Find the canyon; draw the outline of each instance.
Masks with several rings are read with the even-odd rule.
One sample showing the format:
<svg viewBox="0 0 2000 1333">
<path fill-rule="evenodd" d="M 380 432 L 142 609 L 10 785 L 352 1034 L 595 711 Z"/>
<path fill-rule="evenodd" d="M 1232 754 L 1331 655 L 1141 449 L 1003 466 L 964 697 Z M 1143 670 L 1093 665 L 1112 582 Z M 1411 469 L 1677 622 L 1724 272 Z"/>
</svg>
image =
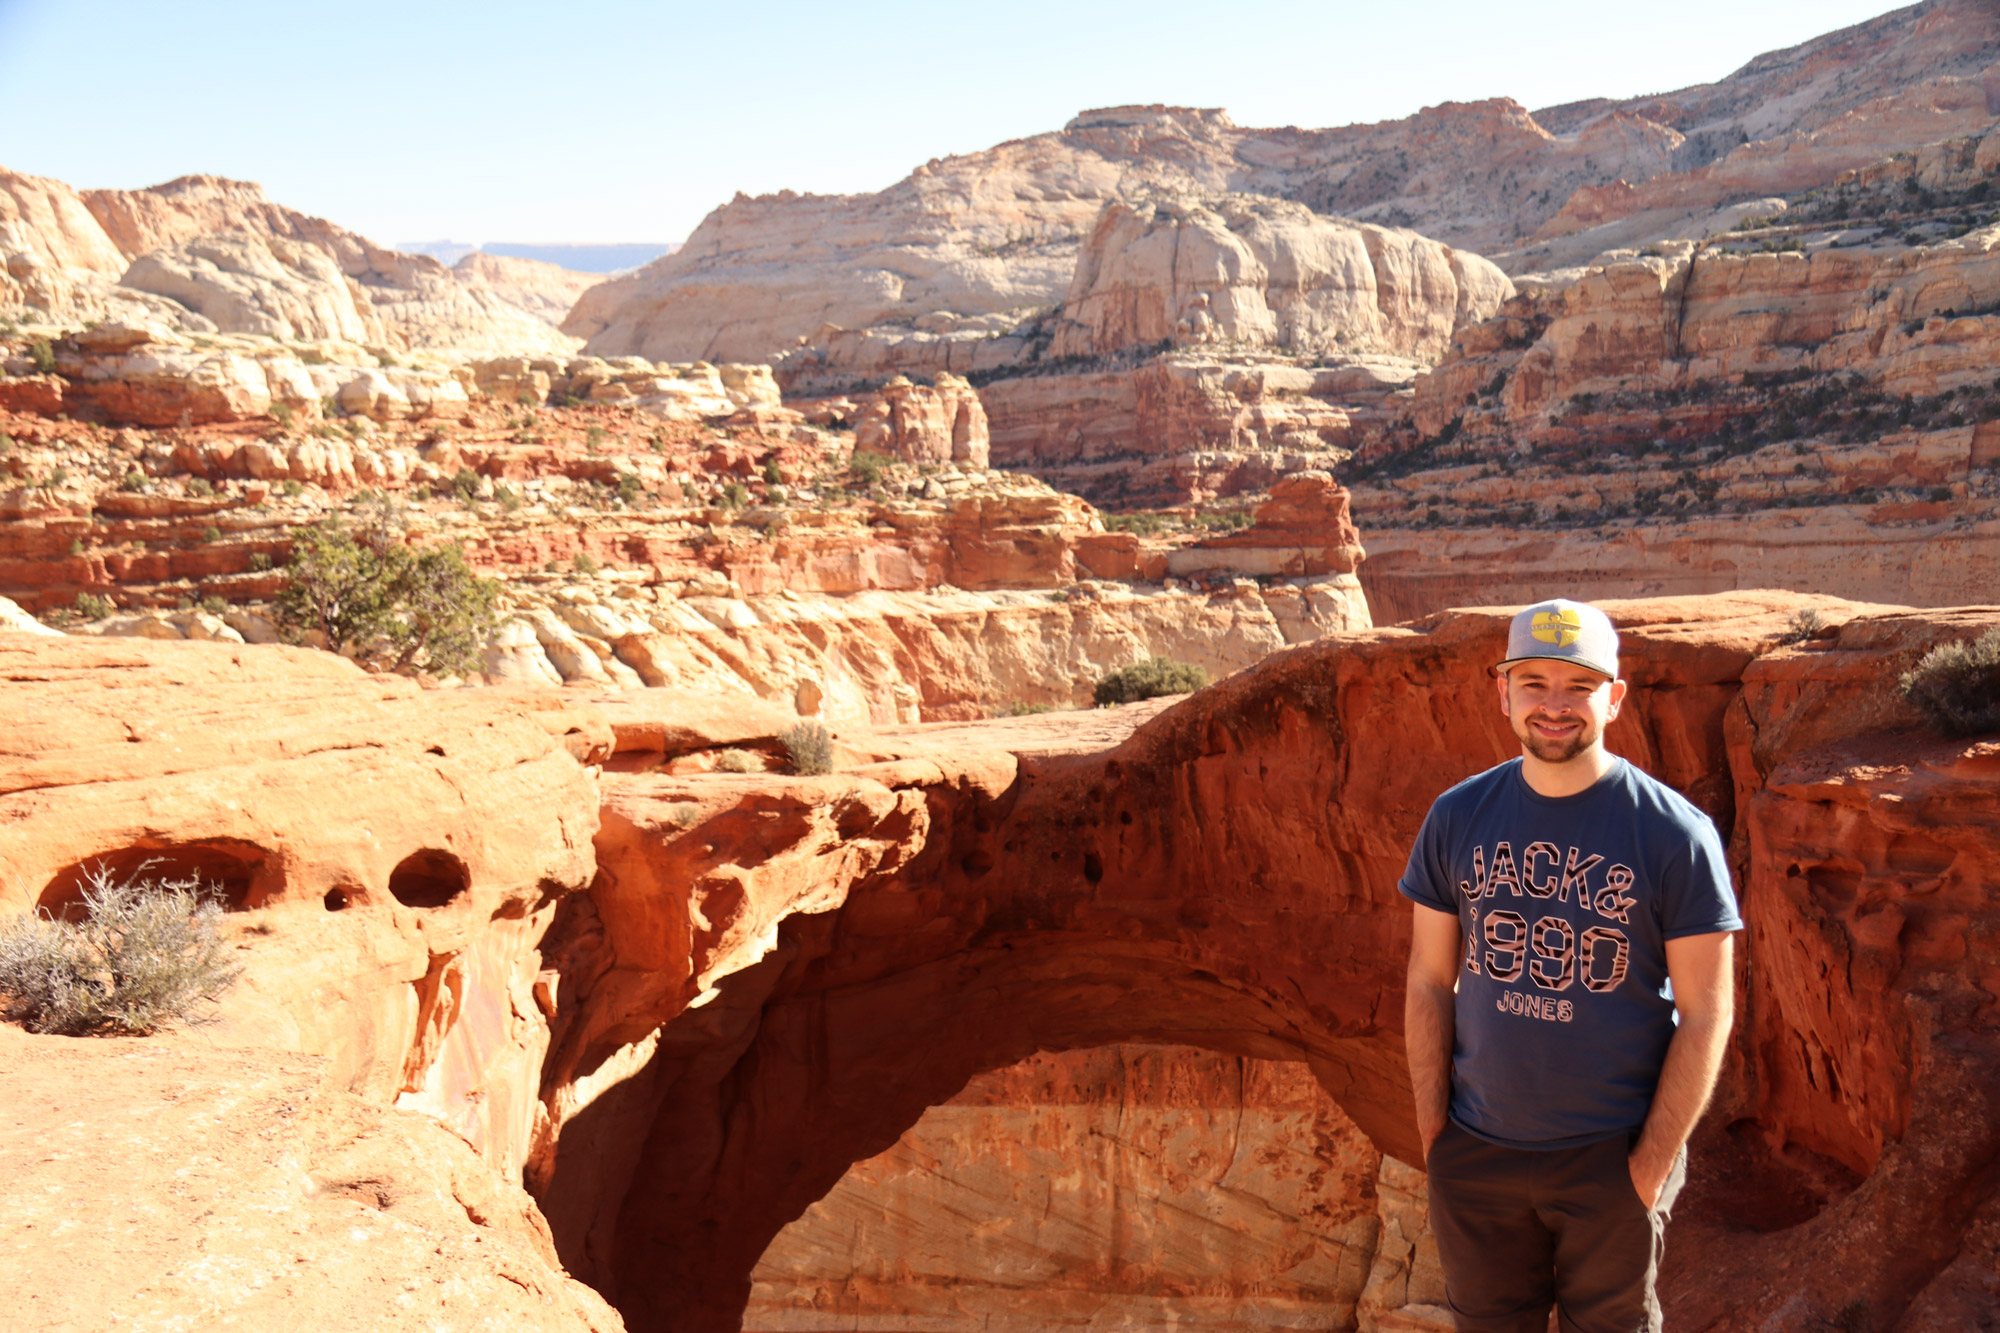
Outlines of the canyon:
<svg viewBox="0 0 2000 1333">
<path fill-rule="evenodd" d="M 14 1123 L 0 1141 L 8 1252 L 34 1328 L 193 1325 L 681 1330 L 1449 1329 L 1401 1055 L 1402 859 L 1432 796 L 1513 751 L 1481 688 L 1511 608 L 1557 591 L 1602 602 L 1625 633 L 1634 696 L 1609 743 L 1717 819 L 1745 914 L 1737 1031 L 1669 1244 L 1661 1287 L 1675 1328 L 1961 1330 L 2000 1312 L 1994 738 L 1938 736 L 1894 689 L 1924 651 L 1998 627 L 2000 408 L 2000 20 L 1979 0 L 1927 0 L 1670 94 L 1530 109 L 1500 98 L 1342 129 L 1243 129 L 1220 110 L 1135 105 L 1084 111 L 1059 130 L 928 163 L 875 194 L 737 196 L 671 255 L 611 277 L 478 252 L 446 268 L 210 175 L 115 191 L 0 171 L 0 904 L 0 916 L 74 912 L 89 868 L 203 877 L 243 975 L 205 1024 L 141 1038 L 55 1038 L 0 1024 Z M 496 610 L 465 665 L 391 672 L 378 644 L 327 644 L 280 609 L 303 544 L 331 527 L 386 549 L 459 550 Z M 1090 709 L 1106 674 L 1163 657 L 1215 682 L 1189 696 Z M 831 772 L 805 771 L 788 736 L 826 726 Z"/>
<path fill-rule="evenodd" d="M 898 1308 L 913 1318 L 1030 1320 L 1060 1309 L 1141 1317 L 1167 1292 L 1185 1319 L 1439 1328 L 1401 1060 L 1400 960 L 1408 919 L 1392 884 L 1431 793 L 1506 754 L 1509 738 L 1475 686 L 1504 635 L 1504 611 L 1462 611 L 1395 628 L 1342 632 L 1284 651 L 1192 697 L 1093 713 L 836 733 L 843 759 L 829 776 L 711 771 L 675 761 L 762 743 L 785 721 L 678 692 L 428 691 L 301 648 L 0 633 L 11 711 L 35 722 L 7 738 L 4 833 L 11 908 L 64 901 L 86 859 L 199 868 L 223 886 L 245 977 L 208 1030 L 139 1047 L 242 1080 L 233 1052 L 287 1052 L 285 1101 L 320 1118 L 372 1114 L 377 1136 L 441 1121 L 500 1176 L 525 1179 L 563 1264 L 633 1327 L 813 1329 Z M 1613 748 L 1687 792 L 1727 829 L 1748 923 L 1739 1031 L 1675 1229 L 1664 1286 L 1671 1319 L 1716 1331 L 1864 1316 L 1879 1327 L 1946 1330 L 1991 1313 L 1994 1038 L 1991 739 L 1936 739 L 1892 690 L 1895 674 L 1929 647 L 2000 624 L 1992 611 L 1908 611 L 1786 593 L 1610 602 L 1632 662 L 1633 704 L 1613 728 Z M 1071 1247 L 1115 1266 L 1023 1307 L 1013 1281 Z M 542 1260 L 540 1327 L 584 1327 L 593 1307 Z M 374 1206 L 416 1229 L 466 1225 L 422 1210 L 415 1184 Z M 1237 1201 L 1193 1231 L 1156 1211 L 1215 1191 Z M 92 1045 L 12 1035 L 8 1067 Z M 301 1145 L 309 1179 L 353 1180 Z M 473 1228 L 512 1227 L 497 1204 L 470 1207 Z M 1137 1201 L 1108 1204 L 1135 1175 L 1157 1180 Z M 1217 1158 L 1218 1116 L 1247 1147 Z M 188 1300 L 162 1266 L 153 1295 Z M 178 1152 L 219 1151 L 206 1127 Z M 1056 1177 L 1007 1163 L 1066 1162 Z M 210 1173 L 250 1169 L 219 1152 Z"/>
</svg>

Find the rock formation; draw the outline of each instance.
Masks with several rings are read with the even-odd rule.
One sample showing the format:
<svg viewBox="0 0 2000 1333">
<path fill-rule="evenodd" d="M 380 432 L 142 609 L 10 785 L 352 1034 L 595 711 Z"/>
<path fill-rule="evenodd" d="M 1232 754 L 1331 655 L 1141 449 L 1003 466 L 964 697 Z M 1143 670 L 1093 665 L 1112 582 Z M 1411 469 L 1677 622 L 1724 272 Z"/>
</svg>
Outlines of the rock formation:
<svg viewBox="0 0 2000 1333">
<path fill-rule="evenodd" d="M 1320 359 L 1359 352 L 1384 352 L 1433 360 L 1444 352 L 1459 325 L 1488 318 L 1513 291 L 1508 279 L 1485 260 L 1408 231 L 1347 224 L 1288 202 L 1238 194 L 1178 199 L 1141 199 L 1107 205 L 1084 242 L 1050 342 L 1051 357 L 1095 358 L 1164 343 L 1198 346 L 1214 343 L 1273 349 Z"/>
<path fill-rule="evenodd" d="M 574 271 L 546 261 L 474 251 L 453 264 L 451 272 L 467 285 L 489 289 L 500 298 L 550 324 L 559 325 L 584 292 L 605 279 L 601 274 Z"/>
<path fill-rule="evenodd" d="M 0 594 L 94 634 L 267 640 L 295 529 L 333 517 L 369 531 L 384 523 L 413 542 L 460 541 L 476 569 L 503 579 L 504 622 L 483 657 L 489 681 L 722 689 L 787 703 L 809 693 L 827 718 L 874 723 L 983 717 L 1009 708 L 1083 705 L 1103 671 L 1161 654 L 1225 675 L 1291 643 L 1367 623 L 1344 490 L 1309 487 L 1279 526 L 1213 542 L 1195 522 L 1142 535 L 1108 530 L 1092 507 L 1031 480 L 981 470 L 978 400 L 960 383 L 901 388 L 858 409 L 855 433 L 810 427 L 780 403 L 767 367 L 659 365 L 641 360 L 488 358 L 442 370 L 309 364 L 279 349 L 199 347 L 187 338 L 114 324 L 75 335 L 52 354 L 59 374 L 0 381 L 57 394 L 53 412 L 0 416 L 10 442 L 0 520 Z M 871 446 L 944 459 L 849 471 Z M 54 418 L 62 411 L 147 423 L 133 428 Z"/>
<path fill-rule="evenodd" d="M 518 1186 L 496 1177 L 456 1135 L 428 1118 L 343 1092 L 317 1059 L 271 1051 L 216 1049 L 196 1040 L 94 1041 L 30 1036 L 0 1026 L 0 1067 L 8 1085 L 10 1134 L 0 1144 L 0 1203 L 9 1218 L 10 1322 L 38 1329 L 80 1329 L 125 1323 L 154 1327 L 310 1328 L 342 1333 L 410 1325 L 564 1333 L 622 1333 L 623 1323 L 595 1292 L 563 1274 L 541 1214 Z"/>
<path fill-rule="evenodd" d="M 782 767 L 778 710 L 757 717 L 650 691 L 617 703 L 483 691 L 429 693 L 368 679 L 328 657 L 228 644 L 131 644 L 0 634 L 16 728 L 7 856 L 29 895 L 56 893 L 82 857 L 162 855 L 221 881 L 251 980 L 225 1003 L 220 1045 L 324 1051 L 336 1081 L 377 1107 L 393 1098 L 460 1128 L 504 1171 L 522 1162 L 565 1262 L 640 1328 L 734 1328 L 765 1260 L 758 1326 L 818 1328 L 799 1298 L 825 1281 L 834 1318 L 929 1316 L 940 1293 L 982 1285 L 894 1243 L 924 1226 L 922 1210 L 871 1223 L 877 1266 L 835 1266 L 813 1229 L 836 1217 L 876 1218 L 896 1195 L 895 1163 L 923 1150 L 929 1107 L 998 1128 L 1025 1102 L 1108 1096 L 1084 1055 L 1016 1070 L 1035 1053 L 1160 1043 L 1292 1067 L 1238 1098 L 1250 1193 L 1297 1200 L 1299 1269 L 1243 1286 L 1259 1269 L 1144 1250 L 1097 1285 L 1062 1288 L 1064 1308 L 1132 1311 L 1132 1280 L 1177 1281 L 1216 1327 L 1310 1307 L 1380 1329 L 1437 1326 L 1415 1174 L 1396 1003 L 1407 913 L 1392 887 L 1418 819 L 1437 790 L 1512 748 L 1479 683 L 1505 632 L 1498 609 L 1329 638 L 1279 655 L 1179 704 L 1062 719 L 842 737 L 841 770 L 810 778 L 712 762 L 725 751 Z M 1862 1318 L 1940 1330 L 1991 1317 L 1992 1093 L 2000 1078 L 1985 960 L 1993 953 L 1991 742 L 1927 736 L 1890 684 L 1926 648 L 1992 627 L 1990 611 L 1911 612 L 1780 593 L 1615 603 L 1635 687 L 1612 747 L 1686 792 L 1729 830 L 1748 921 L 1741 1027 L 1668 1251 L 1668 1317 L 1721 1332 Z M 306 1154 L 316 1180 L 405 1182 L 376 1202 L 434 1246 L 465 1241 L 407 1182 L 451 1178 L 455 1195 L 495 1187 L 470 1162 L 420 1176 Z M 1298 1175 L 1284 1145 L 1328 1113 L 1294 1078 L 1301 1066 L 1373 1146 L 1336 1148 L 1324 1175 Z M 1140 1143 L 1107 1173 L 1179 1164 L 1191 1184 L 1214 1166 Z M 1035 1179 L 953 1150 L 937 1183 Z M 1185 1114 L 1149 1122 L 1193 1155 L 1218 1151 Z M 1182 1088 L 1202 1115 L 1233 1103 L 1162 1073 L 1139 1084 Z M 1042 1119 L 1052 1150 L 1097 1112 Z M 378 1121 L 403 1155 L 431 1152 L 399 1121 Z M 331 824 L 297 794 L 345 792 Z M 307 1269 L 294 1297 L 319 1301 L 323 1269 Z M 906 1263 L 938 1280 L 884 1290 Z"/>
<path fill-rule="evenodd" d="M 204 176 L 184 177 L 150 189 L 76 191 L 59 182 L 0 171 L 0 253 L 8 272 L 0 281 L 0 308 L 48 324 L 104 319 L 157 322 L 194 333 L 241 333 L 311 344 L 331 340 L 402 350 L 425 347 L 567 356 L 578 345 L 550 327 L 595 279 L 521 261 L 492 260 L 451 271 L 429 258 L 390 251 L 338 226 L 275 204 L 254 184 Z"/>
<path fill-rule="evenodd" d="M 972 344 L 1010 330 L 977 325 L 1061 300 L 1101 205 L 1151 192 L 1236 191 L 1294 201 L 1317 212 L 1407 228 L 1483 254 L 1519 246 L 1562 217 L 1603 218 L 1616 210 L 1606 199 L 1636 190 L 1693 201 L 1704 215 L 1718 204 L 1820 186 L 1851 167 L 1967 130 L 1984 111 L 1981 76 L 2000 56 L 2000 32 L 1979 0 L 1950 0 L 1907 8 L 1756 60 L 1720 82 L 1647 97 L 1578 103 L 1532 113 L 1507 99 L 1433 106 L 1403 120 L 1323 130 L 1237 128 L 1221 111 L 1138 105 L 1083 112 L 1061 131 L 925 164 L 889 190 L 857 196 L 741 196 L 711 213 L 681 252 L 592 290 L 566 326 L 598 350 L 668 359 L 771 359 L 801 340 L 827 345 L 839 331 L 916 329 L 947 340 L 962 324 Z M 1674 235 L 1689 212 L 1577 254 Z M 1523 248 L 1508 264 L 1513 271 L 1556 266 L 1548 249 Z M 927 369 L 966 373 L 974 364 L 936 362 Z"/>
<path fill-rule="evenodd" d="M 1378 560 L 1368 570 L 1377 618 L 1398 619 L 1462 601 L 1535 597 L 1558 584 L 1580 595 L 1783 586 L 1894 602 L 1941 605 L 1981 600 L 1996 568 L 1992 542 L 2000 409 L 1990 373 L 2000 300 L 2000 225 L 1981 208 L 2000 154 L 1970 140 L 1846 179 L 1836 192 L 1763 224 L 1742 241 L 1679 243 L 1607 256 L 1557 286 L 1530 285 L 1490 320 L 1461 331 L 1451 354 L 1413 383 L 1408 422 L 1358 440 L 1357 505 Z"/>
<path fill-rule="evenodd" d="M 793 870 L 769 881 L 778 901 L 810 902 L 757 945 L 755 965 L 724 979 L 684 952 L 670 969 L 680 989 L 581 986 L 558 1024 L 559 1068 L 620 1070 L 565 1118 L 556 1153 L 532 1174 L 570 1265 L 610 1292 L 634 1327 L 695 1327 L 712 1299 L 716 1326 L 732 1326 L 770 1239 L 858 1162 L 881 1151 L 977 1073 L 1044 1051 L 1124 1041 L 1187 1041 L 1239 1055 L 1302 1060 L 1381 1150 L 1411 1153 L 1396 1027 L 1404 908 L 1392 891 L 1409 837 L 1434 791 L 1505 753 L 1509 742 L 1474 685 L 1498 648 L 1505 617 L 1491 612 L 1332 640 L 1282 656 L 1159 717 L 1111 753 L 993 761 L 918 754 L 791 790 L 764 817 L 823 864 L 808 901 Z M 1923 912 L 1922 942 L 1984 935 L 1995 918 L 1976 885 L 1984 814 L 1941 842 L 1920 811 L 1854 849 L 1824 820 L 1804 859 L 1784 758 L 1836 785 L 1909 751 L 1912 717 L 1883 684 L 1932 643 L 1976 633 L 1992 616 L 1882 612 L 1825 601 L 1746 595 L 1730 599 L 1617 604 L 1634 662 L 1635 701 L 1612 735 L 1614 747 L 1677 784 L 1734 831 L 1752 925 L 1743 1035 L 1698 1162 L 1668 1280 L 1669 1306 L 1704 1327 L 1749 1329 L 1770 1318 L 1830 1318 L 1857 1302 L 1879 1311 L 1991 1309 L 1977 1274 L 1977 1205 L 1940 1207 L 1941 1190 L 1980 1200 L 1991 1118 L 1944 1112 L 1992 1079 L 1991 1029 L 1973 995 L 1979 953 L 1912 941 L 1854 983 L 1856 1031 L 1824 1016 L 1825 985 L 1787 979 L 1875 949 L 1939 884 L 1948 896 Z M 685 781 L 650 788 L 661 845 L 715 866 L 754 828 L 707 812 L 669 820 L 668 809 L 705 798 Z M 1965 800 L 1954 776 L 1981 744 L 1929 742 L 1939 755 L 1874 779 L 1911 801 Z M 771 920 L 754 877 L 707 889 L 703 939 L 751 939 Z M 1930 1218 L 1922 1264 L 1844 1262 L 1894 1208 Z M 854 863 L 842 891 L 825 831 L 846 818 L 864 844 L 897 827 L 924 846 Z M 1802 605 L 1825 617 L 1828 637 L 1781 648 Z M 873 785 L 927 792 L 923 815 L 901 819 Z M 595 954 L 624 932 L 595 923 L 557 948 Z M 623 840 L 599 846 L 607 867 L 657 863 Z M 1408 1296 L 1409 1231 L 1381 1276 Z M 700 989 L 705 1003 L 651 1037 L 651 1025 Z M 1799 960 L 1755 966 L 1761 941 Z M 1919 1070 L 1900 1051 L 1950 1050 Z M 1819 1032 L 1802 1046 L 1767 1034 Z M 1964 994 L 1956 1007 L 1919 997 Z"/>
<path fill-rule="evenodd" d="M 548 1030 L 533 1001 L 534 945 L 561 896 L 589 882 L 598 809 L 595 788 L 577 761 L 608 754 L 612 737 L 601 721 L 576 716 L 560 696 L 472 692 L 428 696 L 407 679 L 366 676 L 346 660 L 305 649 L 0 634 L 11 724 L 0 746 L 0 857 L 10 870 L 0 900 L 6 915 L 73 901 L 86 866 L 203 876 L 225 895 L 235 938 L 255 941 L 233 1003 L 210 1039 L 221 1046 L 273 1046 L 327 1057 L 330 1086 L 435 1114 L 503 1170 L 519 1170 L 535 1115 L 532 1089 Z"/>
<path fill-rule="evenodd" d="M 978 396 L 964 380 L 941 372 L 933 386 L 918 386 L 901 376 L 894 377 L 859 407 L 853 418 L 857 450 L 876 453 L 918 464 L 956 462 L 983 470 L 989 462 L 989 439 L 986 415 Z"/>
<path fill-rule="evenodd" d="M 1126 1046 L 1041 1056 L 974 1078 L 961 1093 L 931 1110 L 888 1151 L 853 1167 L 836 1188 L 778 1235 L 757 1266 L 743 1327 L 751 1333 L 806 1333 L 895 1318 L 938 1328 L 982 1326 L 1003 1333 L 1062 1324 L 1248 1330 L 1275 1327 L 1350 1327 L 1371 1269 L 1379 1226 L 1374 1187 L 1382 1157 L 1300 1065 L 1241 1059 L 1190 1048 Z"/>
</svg>

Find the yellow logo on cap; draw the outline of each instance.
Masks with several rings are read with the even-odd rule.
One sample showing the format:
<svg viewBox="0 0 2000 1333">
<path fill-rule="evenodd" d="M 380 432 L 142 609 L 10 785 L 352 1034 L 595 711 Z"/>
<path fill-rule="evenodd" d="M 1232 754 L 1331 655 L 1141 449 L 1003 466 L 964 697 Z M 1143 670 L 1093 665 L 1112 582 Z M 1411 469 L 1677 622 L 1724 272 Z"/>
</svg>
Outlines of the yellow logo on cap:
<svg viewBox="0 0 2000 1333">
<path fill-rule="evenodd" d="M 1530 630 L 1532 637 L 1538 641 L 1560 647 L 1569 647 L 1581 636 L 1581 618 L 1575 609 L 1564 608 L 1559 610 L 1536 612 Z"/>
</svg>

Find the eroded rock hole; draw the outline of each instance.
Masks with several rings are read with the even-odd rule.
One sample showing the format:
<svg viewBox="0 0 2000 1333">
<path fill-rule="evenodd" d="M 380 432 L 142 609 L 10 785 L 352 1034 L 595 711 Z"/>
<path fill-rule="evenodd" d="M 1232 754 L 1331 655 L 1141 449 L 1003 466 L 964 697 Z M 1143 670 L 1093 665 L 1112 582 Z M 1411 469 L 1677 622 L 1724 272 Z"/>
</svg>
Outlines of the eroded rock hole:
<svg viewBox="0 0 2000 1333">
<path fill-rule="evenodd" d="M 334 912 L 345 910 L 350 904 L 351 900 L 348 892 L 344 889 L 336 887 L 327 891 L 323 899 L 323 904 L 326 910 Z"/>
<path fill-rule="evenodd" d="M 435 908 L 447 905 L 469 887 L 469 873 L 463 861 L 451 853 L 435 849 L 424 849 L 412 854 L 399 863 L 390 876 L 389 891 L 399 903 L 416 908 Z"/>
<path fill-rule="evenodd" d="M 83 895 L 91 876 L 100 873 L 115 883 L 135 877 L 163 882 L 199 879 L 231 912 L 261 908 L 283 889 L 283 877 L 271 852 L 257 844 L 235 839 L 212 839 L 186 843 L 144 842 L 90 856 L 63 868 L 45 885 L 36 904 L 54 916 L 76 921 L 83 913 Z"/>
</svg>

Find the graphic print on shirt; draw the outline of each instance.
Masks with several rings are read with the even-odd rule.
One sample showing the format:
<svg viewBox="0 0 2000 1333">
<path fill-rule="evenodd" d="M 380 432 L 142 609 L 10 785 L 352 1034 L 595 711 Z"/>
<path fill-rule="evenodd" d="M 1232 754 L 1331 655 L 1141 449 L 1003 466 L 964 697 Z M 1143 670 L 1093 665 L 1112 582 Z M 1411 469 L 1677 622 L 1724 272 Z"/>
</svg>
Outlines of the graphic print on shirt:
<svg viewBox="0 0 2000 1333">
<path fill-rule="evenodd" d="M 1472 848 L 1472 879 L 1459 879 L 1458 892 L 1468 901 L 1470 917 L 1463 968 L 1469 974 L 1502 983 L 1527 983 L 1529 989 L 1507 990 L 1496 998 L 1497 1009 L 1546 1021 L 1571 1022 L 1576 1016 L 1575 1002 L 1564 994 L 1579 983 L 1591 995 L 1616 991 L 1629 973 L 1630 942 L 1623 928 L 1638 900 L 1631 894 L 1636 874 L 1623 864 L 1604 865 L 1604 856 L 1539 840 L 1528 845 L 1517 860 L 1510 840 Z M 1571 904 L 1615 924 L 1593 924 L 1581 929 L 1566 915 L 1533 912 L 1537 901 Z M 1512 907 L 1490 902 L 1505 897 Z M 1602 875 L 1593 886 L 1592 876 L 1602 867 Z"/>
</svg>

